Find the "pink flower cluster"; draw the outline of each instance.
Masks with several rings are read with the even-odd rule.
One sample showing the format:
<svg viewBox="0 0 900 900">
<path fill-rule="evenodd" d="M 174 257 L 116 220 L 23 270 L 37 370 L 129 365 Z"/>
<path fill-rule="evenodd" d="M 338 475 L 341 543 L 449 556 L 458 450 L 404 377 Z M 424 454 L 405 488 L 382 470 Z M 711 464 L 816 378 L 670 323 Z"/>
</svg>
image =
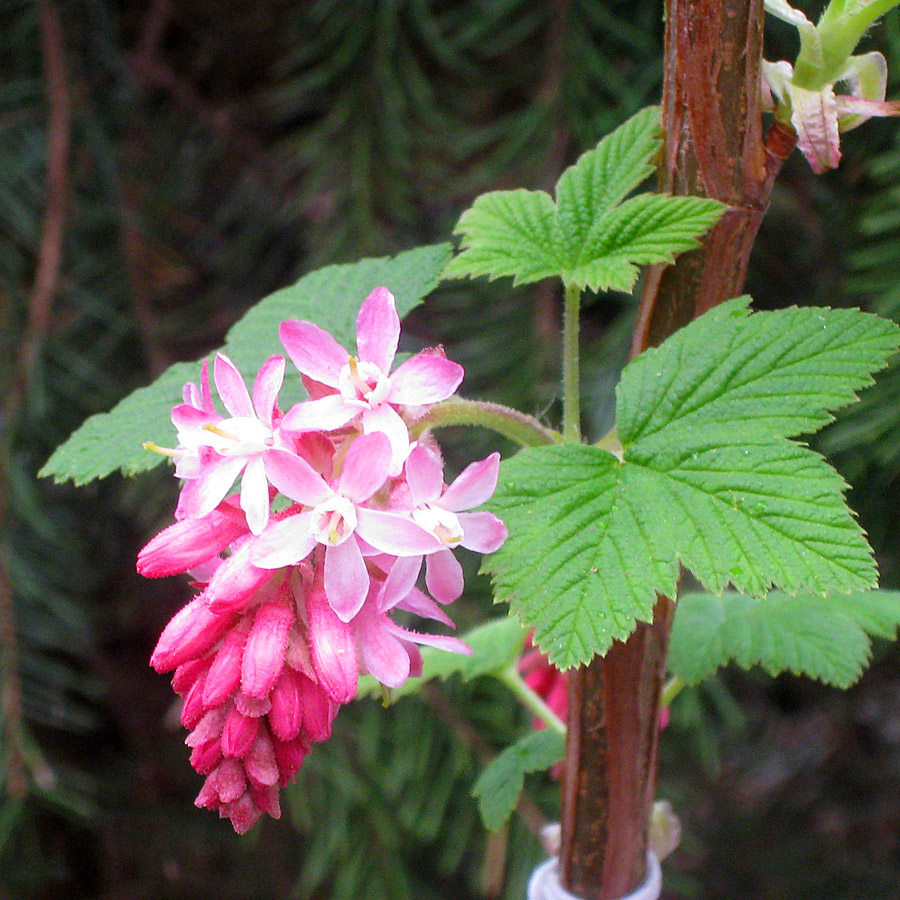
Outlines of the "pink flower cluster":
<svg viewBox="0 0 900 900">
<path fill-rule="evenodd" d="M 219 811 L 242 834 L 265 813 L 279 817 L 278 790 L 293 779 L 311 745 L 328 738 L 338 708 L 355 697 L 359 674 L 368 673 L 390 688 L 421 672 L 421 644 L 466 654 L 468 647 L 456 638 L 413 631 L 392 618 L 397 610 L 453 627 L 442 607 L 462 594 L 464 574 L 452 551 L 458 545 L 484 554 L 496 550 L 506 538 L 505 524 L 488 511 L 467 512 L 485 502 L 495 490 L 499 464 L 497 453 L 469 466 L 447 487 L 439 448 L 429 434 L 413 441 L 409 427 L 429 406 L 454 394 L 464 372 L 438 349 L 420 352 L 391 372 L 399 338 L 399 320 L 391 292 L 379 287 L 364 301 L 357 320 L 357 355 L 351 355 L 314 323 L 286 320 L 279 331 L 285 350 L 301 374 L 311 398 L 282 413 L 277 403 L 285 372 L 285 358 L 274 355 L 262 365 L 250 393 L 235 365 L 222 353 L 214 361 L 214 382 L 228 416 L 216 410 L 205 364 L 200 385 L 188 384 L 171 417 L 177 430 L 176 474 L 184 480 L 174 523 L 151 540 L 138 556 L 138 571 L 149 578 L 189 572 L 200 592 L 166 625 L 150 661 L 159 672 L 174 671 L 173 687 L 183 698 L 182 722 L 187 729 L 193 767 L 207 777 L 196 804 Z M 416 586 L 424 563 L 426 592 Z"/>
</svg>

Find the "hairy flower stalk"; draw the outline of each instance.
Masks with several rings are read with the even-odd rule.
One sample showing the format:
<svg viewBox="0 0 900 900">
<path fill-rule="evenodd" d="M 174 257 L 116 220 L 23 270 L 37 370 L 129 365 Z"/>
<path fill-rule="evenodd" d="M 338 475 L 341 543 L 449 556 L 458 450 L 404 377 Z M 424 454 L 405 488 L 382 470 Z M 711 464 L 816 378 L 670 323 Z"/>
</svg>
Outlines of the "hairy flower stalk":
<svg viewBox="0 0 900 900">
<path fill-rule="evenodd" d="M 286 361 L 277 355 L 264 362 L 250 393 L 234 364 L 223 353 L 216 356 L 213 381 L 230 418 L 216 412 L 205 362 L 199 386 L 189 383 L 172 414 L 179 445 L 167 453 L 176 459 L 176 475 L 185 480 L 174 523 L 151 540 L 138 555 L 138 571 L 149 578 L 189 572 L 200 591 L 165 627 L 150 661 L 159 673 L 172 671 L 194 767 L 206 780 L 195 802 L 229 819 L 241 834 L 266 814 L 280 816 L 278 791 L 293 779 L 313 744 L 328 739 L 338 709 L 355 697 L 359 674 L 370 674 L 391 689 L 422 671 L 421 644 L 465 654 L 470 649 L 455 637 L 418 632 L 393 620 L 397 611 L 454 627 L 442 607 L 462 594 L 464 574 L 452 551 L 459 546 L 483 553 L 495 551 L 506 538 L 506 526 L 492 513 L 468 510 L 488 500 L 497 485 L 499 455 L 471 464 L 448 488 L 438 447 L 429 433 L 412 438 L 409 426 L 457 389 L 464 372 L 439 350 L 424 351 L 391 372 L 401 329 L 391 293 L 378 287 L 363 304 L 358 317 L 357 356 L 351 356 L 326 333 L 310 322 L 287 321 L 280 328 L 286 352 L 299 369 L 312 397 L 282 414 L 277 407 Z M 271 504 L 280 494 L 289 505 L 274 513 Z M 417 586 L 424 561 L 427 594 Z"/>
</svg>

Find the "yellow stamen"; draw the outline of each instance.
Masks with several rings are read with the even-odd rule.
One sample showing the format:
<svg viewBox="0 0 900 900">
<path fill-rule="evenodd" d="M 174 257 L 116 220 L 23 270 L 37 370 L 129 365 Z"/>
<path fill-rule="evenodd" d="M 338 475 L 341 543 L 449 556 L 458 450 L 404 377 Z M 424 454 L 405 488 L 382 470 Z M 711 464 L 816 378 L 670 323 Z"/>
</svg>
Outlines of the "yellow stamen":
<svg viewBox="0 0 900 900">
<path fill-rule="evenodd" d="M 161 447 L 151 441 L 142 442 L 142 447 L 147 450 L 166 456 L 176 458 L 183 456 L 183 452 L 175 449 Z"/>
<path fill-rule="evenodd" d="M 334 544 L 340 539 L 340 534 L 338 530 L 338 526 L 342 517 L 338 510 L 333 511 L 328 525 L 329 531 L 329 543 Z"/>
<path fill-rule="evenodd" d="M 371 392 L 371 387 L 363 381 L 359 373 L 357 365 L 359 361 L 356 357 L 348 357 L 348 363 L 351 374 L 351 380 L 363 396 L 367 396 Z"/>
<path fill-rule="evenodd" d="M 217 426 L 212 424 L 208 424 L 201 427 L 205 430 L 216 435 L 233 441 L 239 441 L 238 437 L 221 429 Z"/>
</svg>

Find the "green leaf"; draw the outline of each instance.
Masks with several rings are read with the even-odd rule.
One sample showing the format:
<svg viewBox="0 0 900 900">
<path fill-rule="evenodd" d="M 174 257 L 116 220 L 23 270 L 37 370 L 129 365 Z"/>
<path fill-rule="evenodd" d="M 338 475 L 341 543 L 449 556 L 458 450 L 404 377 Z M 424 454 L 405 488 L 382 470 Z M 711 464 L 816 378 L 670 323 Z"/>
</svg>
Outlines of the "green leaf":
<svg viewBox="0 0 900 900">
<path fill-rule="evenodd" d="M 870 645 L 868 634 L 893 638 L 900 623 L 900 592 L 872 591 L 823 597 L 812 594 L 789 595 L 774 591 L 764 597 L 756 598 L 732 592 L 718 596 L 702 593 L 685 594 L 677 603 L 669 653 L 669 670 L 688 684 L 695 684 L 710 676 L 720 667 L 732 662 L 746 669 L 758 665 L 772 676 L 787 671 L 815 678 L 843 689 L 855 682 L 869 659 Z"/>
<path fill-rule="evenodd" d="M 656 348 L 644 352 L 625 369 L 619 387 L 617 424 L 621 439 L 655 453 L 654 434 L 666 429 L 661 444 L 703 447 L 708 432 L 720 433 L 729 428 L 739 428 L 743 437 L 793 436 L 815 432 L 833 419 L 831 412 L 854 401 L 858 390 L 872 383 L 872 376 L 897 349 L 897 326 L 890 321 L 852 309 L 798 308 L 751 314 L 747 295 L 721 304 Z"/>
<path fill-rule="evenodd" d="M 461 251 L 445 268 L 444 277 L 513 277 L 516 285 L 558 275 L 566 283 L 598 290 L 630 291 L 637 278 L 637 265 L 672 261 L 675 255 L 696 246 L 698 238 L 723 214 L 724 205 L 708 199 L 642 194 L 619 206 L 623 199 L 653 172 L 652 161 L 660 145 L 657 107 L 642 110 L 601 141 L 562 174 L 556 186 L 556 204 L 544 191 L 500 191 L 482 195 L 461 218 L 455 231 L 461 235 Z"/>
<path fill-rule="evenodd" d="M 562 173 L 556 185 L 556 193 L 559 219 L 566 234 L 587 234 L 595 222 L 655 172 L 653 161 L 660 148 L 659 108 L 646 106 L 601 141 L 595 148 L 584 153 L 576 162 Z"/>
<path fill-rule="evenodd" d="M 562 760 L 565 752 L 565 738 L 555 731 L 542 730 L 534 732 L 505 749 L 483 772 L 473 788 L 473 795 L 478 798 L 480 811 L 485 825 L 489 830 L 497 830 L 505 823 L 515 807 L 524 783 L 524 775 L 531 772 L 546 770 Z"/>
<path fill-rule="evenodd" d="M 421 676 L 409 679 L 399 688 L 391 690 L 391 697 L 395 699 L 415 692 L 425 683 L 436 678 L 443 680 L 457 674 L 467 681 L 480 676 L 498 672 L 515 663 L 521 654 L 526 635 L 517 619 L 511 616 L 503 616 L 476 627 L 461 637 L 472 649 L 471 657 L 429 647 L 422 650 L 423 672 Z M 382 686 L 371 676 L 363 676 L 359 682 L 357 698 L 382 696 Z"/>
<path fill-rule="evenodd" d="M 437 286 L 439 275 L 452 252 L 449 243 L 419 248 L 390 257 L 365 259 L 353 264 L 328 266 L 306 275 L 293 286 L 278 291 L 260 302 L 230 329 L 223 348 L 250 382 L 267 356 L 284 353 L 278 339 L 278 325 L 286 318 L 307 319 L 330 331 L 341 345 L 354 347 L 356 315 L 363 300 L 374 288 L 385 284 L 395 295 L 401 318 Z M 92 416 L 51 456 L 39 474 L 61 481 L 69 479 L 78 485 L 106 476 L 119 469 L 129 476 L 150 469 L 162 462 L 162 456 L 143 449 L 142 442 L 152 440 L 165 446 L 175 435 L 169 416 L 173 406 L 181 401 L 181 390 L 186 381 L 199 381 L 200 363 L 179 363 L 171 367 L 152 384 L 128 395 L 110 412 Z M 299 374 L 290 370 L 280 397 L 282 409 L 304 397 Z"/>
<path fill-rule="evenodd" d="M 797 309 L 748 315 L 744 297 L 711 311 L 626 367 L 617 394 L 618 430 L 624 449 L 622 461 L 600 448 L 572 444 L 528 449 L 503 462 L 491 509 L 507 522 L 511 537 L 483 566 L 493 575 L 497 598 L 510 603 L 553 664 L 562 669 L 584 663 L 633 631 L 636 621 L 650 621 L 658 593 L 673 597 L 679 562 L 689 568 L 707 589 L 719 592 L 729 585 L 759 597 L 771 589 L 825 593 L 863 591 L 875 585 L 876 572 L 870 548 L 842 496 L 846 485 L 818 454 L 787 437 L 820 426 L 829 419 L 828 409 L 845 404 L 897 347 L 899 330 L 895 324 L 852 310 Z"/>
<path fill-rule="evenodd" d="M 671 197 L 658 194 L 641 194 L 629 200 L 604 217 L 597 219 L 585 239 L 574 268 L 564 273 L 564 280 L 592 290 L 615 290 L 630 292 L 638 276 L 637 265 L 673 262 L 676 255 L 696 247 L 698 235 L 705 233 L 720 217 L 722 208 L 719 204 L 697 197 Z"/>
<path fill-rule="evenodd" d="M 442 276 L 446 278 L 486 275 L 491 279 L 512 275 L 515 284 L 531 283 L 558 274 L 563 266 L 561 242 L 562 237 L 553 201 L 546 192 L 519 190 L 493 192 L 481 195 L 461 217 L 456 230 L 463 235 L 461 245 L 463 252 L 448 263 Z"/>
</svg>

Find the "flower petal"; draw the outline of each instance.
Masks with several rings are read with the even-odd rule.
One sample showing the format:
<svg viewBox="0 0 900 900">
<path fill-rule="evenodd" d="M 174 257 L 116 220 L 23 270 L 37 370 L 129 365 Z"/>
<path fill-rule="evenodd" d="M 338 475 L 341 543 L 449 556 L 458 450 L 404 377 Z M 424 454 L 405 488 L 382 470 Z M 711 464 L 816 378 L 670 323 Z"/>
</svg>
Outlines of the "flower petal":
<svg viewBox="0 0 900 900">
<path fill-rule="evenodd" d="M 263 460 L 261 456 L 250 459 L 245 468 L 241 483 L 240 504 L 246 515 L 246 521 L 252 533 L 258 535 L 262 533 L 268 523 L 269 517 L 269 489 Z"/>
<path fill-rule="evenodd" d="M 415 585 L 421 568 L 422 556 L 418 555 L 397 558 L 389 570 L 379 593 L 378 610 L 383 611 L 391 609 L 406 597 Z"/>
<path fill-rule="evenodd" d="M 360 647 L 361 660 L 368 672 L 380 682 L 390 688 L 398 688 L 407 680 L 410 670 L 410 657 L 402 643 L 389 633 L 386 627 L 387 618 L 374 613 L 357 617 L 362 620 L 357 624 L 356 630 Z"/>
<path fill-rule="evenodd" d="M 341 369 L 346 365 L 350 355 L 330 334 L 311 322 L 295 320 L 289 320 L 282 323 L 279 330 L 280 339 L 293 363 L 301 373 L 332 387 L 336 387 Z"/>
<path fill-rule="evenodd" d="M 242 376 L 229 357 L 221 353 L 217 353 L 214 365 L 214 376 L 217 390 L 229 414 L 234 417 L 255 417 L 251 399 Z"/>
<path fill-rule="evenodd" d="M 396 556 L 414 556 L 437 551 L 444 546 L 437 537 L 417 524 L 411 519 L 394 513 L 357 506 L 357 534 L 379 551 Z"/>
<path fill-rule="evenodd" d="M 381 431 L 361 436 L 353 441 L 345 459 L 339 482 L 339 493 L 354 503 L 361 503 L 369 499 L 384 483 L 387 478 L 392 456 L 391 442 Z"/>
<path fill-rule="evenodd" d="M 308 506 L 314 506 L 333 496 L 333 491 L 319 474 L 302 458 L 284 449 L 272 448 L 264 452 L 265 470 L 269 481 L 284 495 Z"/>
<path fill-rule="evenodd" d="M 331 431 L 343 427 L 364 409 L 363 403 L 356 404 L 350 403 L 341 394 L 331 394 L 319 399 L 304 401 L 295 405 L 286 413 L 281 426 L 283 430 L 290 432 L 317 431 Z"/>
<path fill-rule="evenodd" d="M 193 514 L 199 517 L 204 517 L 214 510 L 225 497 L 246 464 L 246 457 L 221 457 L 217 459 L 211 456 L 209 461 L 202 464 L 200 475 L 196 478 L 197 484 L 195 498 L 197 505 Z"/>
<path fill-rule="evenodd" d="M 388 629 L 399 638 L 410 641 L 417 644 L 431 646 L 443 650 L 469 656 L 473 653 L 471 647 L 461 640 L 451 636 L 426 634 L 406 629 L 388 619 Z"/>
<path fill-rule="evenodd" d="M 398 603 L 396 608 L 411 612 L 420 617 L 437 621 L 451 628 L 456 627 L 454 622 L 438 604 L 418 588 L 414 588 Z"/>
<path fill-rule="evenodd" d="M 438 402 L 452 395 L 460 385 L 464 375 L 464 368 L 456 363 L 447 359 L 442 353 L 423 351 L 403 363 L 391 376 L 391 390 L 387 400 L 392 404 L 419 405 Z"/>
<path fill-rule="evenodd" d="M 405 465 L 406 479 L 410 490 L 412 506 L 419 506 L 437 500 L 443 487 L 443 465 L 439 455 L 431 448 L 420 442 L 411 451 Z"/>
<path fill-rule="evenodd" d="M 446 604 L 453 602 L 462 594 L 464 583 L 464 576 L 461 566 L 451 551 L 447 548 L 430 555 L 426 559 L 426 585 L 433 597 L 441 603 Z"/>
<path fill-rule="evenodd" d="M 792 105 L 791 122 L 798 136 L 797 145 L 812 167 L 814 172 L 818 174 L 837 167 L 841 159 L 837 104 L 832 84 L 826 85 L 820 92 L 799 87 L 791 83 L 788 88 Z"/>
<path fill-rule="evenodd" d="M 191 429 L 202 429 L 204 425 L 211 424 L 221 419 L 216 413 L 211 414 L 190 404 L 181 404 L 173 407 L 170 418 L 173 424 L 179 432 Z"/>
<path fill-rule="evenodd" d="M 283 356 L 277 355 L 268 358 L 261 367 L 254 382 L 252 400 L 253 406 L 259 419 L 271 429 L 273 426 L 273 416 L 279 392 L 283 383 L 285 368 L 285 360 Z"/>
<path fill-rule="evenodd" d="M 481 553 L 491 553 L 497 550 L 504 542 L 509 534 L 506 526 L 500 519 L 490 512 L 482 511 L 471 513 L 459 513 L 459 521 L 463 531 L 463 537 L 460 543 L 465 548 Z"/>
<path fill-rule="evenodd" d="M 410 448 L 409 433 L 407 426 L 397 412 L 385 402 L 372 409 L 363 410 L 362 419 L 363 429 L 366 434 L 382 433 L 389 439 L 392 451 L 389 473 L 393 476 L 399 475 L 408 456 Z"/>
<path fill-rule="evenodd" d="M 357 319 L 357 347 L 360 360 L 375 364 L 383 373 L 388 374 L 396 353 L 400 332 L 400 323 L 393 295 L 386 287 L 377 287 L 367 298 L 361 306 Z"/>
<path fill-rule="evenodd" d="M 327 547 L 325 551 L 324 580 L 325 592 L 332 609 L 342 621 L 349 622 L 357 613 L 364 602 L 369 588 L 369 574 L 355 537 L 352 536 L 341 544 Z"/>
<path fill-rule="evenodd" d="M 275 569 L 298 563 L 309 555 L 316 543 L 314 536 L 310 532 L 311 512 L 303 512 L 270 524 L 264 532 L 253 542 L 249 552 L 249 558 L 254 565 L 264 569 Z"/>
<path fill-rule="evenodd" d="M 456 512 L 479 506 L 490 498 L 496 488 L 499 470 L 500 457 L 499 453 L 493 453 L 483 460 L 471 464 L 457 477 L 440 498 L 439 505 L 445 509 Z"/>
</svg>

